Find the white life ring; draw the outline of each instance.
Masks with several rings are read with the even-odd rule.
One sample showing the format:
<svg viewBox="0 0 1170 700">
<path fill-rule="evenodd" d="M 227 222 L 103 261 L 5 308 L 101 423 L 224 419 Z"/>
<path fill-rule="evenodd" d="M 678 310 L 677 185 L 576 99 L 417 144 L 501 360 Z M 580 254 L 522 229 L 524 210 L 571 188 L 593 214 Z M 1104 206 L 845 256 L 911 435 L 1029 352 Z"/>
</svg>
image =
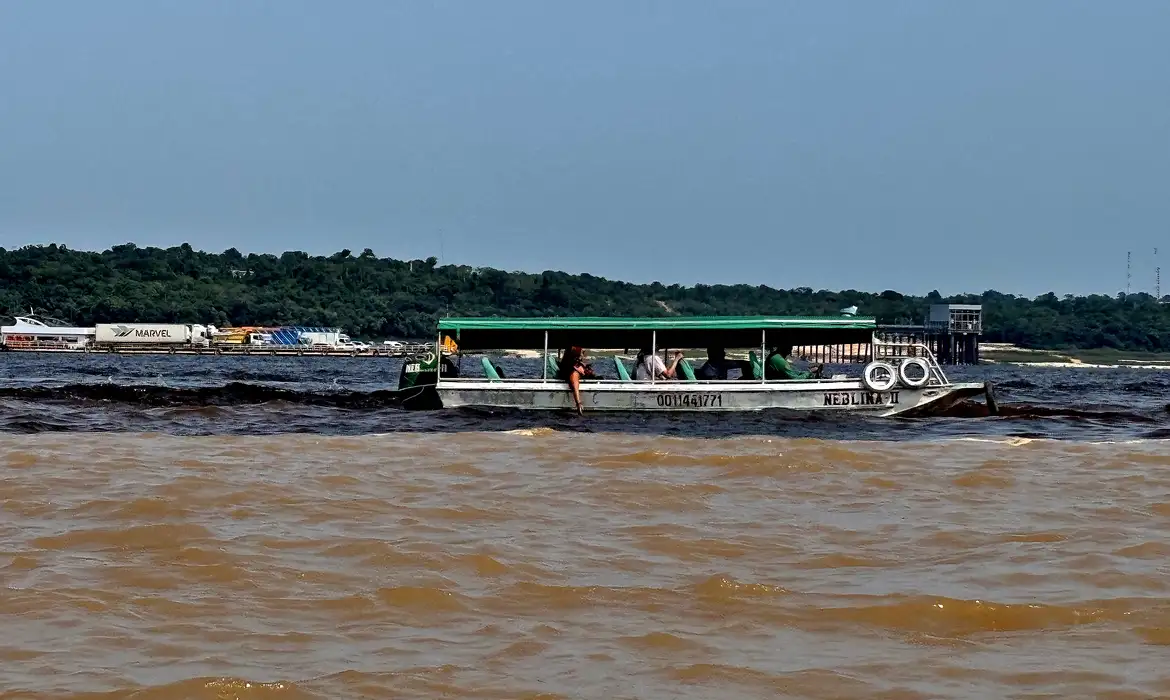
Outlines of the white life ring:
<svg viewBox="0 0 1170 700">
<path fill-rule="evenodd" d="M 866 389 L 872 392 L 879 393 L 888 391 L 892 389 L 898 380 L 898 374 L 896 369 L 891 365 L 885 362 L 879 361 L 875 361 L 868 364 L 863 371 L 862 382 Z M 880 370 L 886 373 L 886 379 L 879 380 L 874 377 L 875 373 Z"/>
<path fill-rule="evenodd" d="M 930 368 L 924 359 L 916 357 L 903 359 L 899 367 L 899 377 L 906 386 L 913 388 L 917 388 L 923 386 L 929 382 L 931 374 Z M 906 370 L 913 366 L 921 368 L 921 376 L 916 378 L 909 375 Z"/>
</svg>

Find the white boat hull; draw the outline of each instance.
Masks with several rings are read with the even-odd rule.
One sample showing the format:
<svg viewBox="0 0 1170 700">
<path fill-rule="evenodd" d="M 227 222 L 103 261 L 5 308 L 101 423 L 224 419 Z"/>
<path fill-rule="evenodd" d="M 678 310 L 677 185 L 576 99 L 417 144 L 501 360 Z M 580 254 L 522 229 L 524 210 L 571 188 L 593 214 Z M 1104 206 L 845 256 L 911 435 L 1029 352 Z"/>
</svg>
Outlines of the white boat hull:
<svg viewBox="0 0 1170 700">
<path fill-rule="evenodd" d="M 986 387 L 977 383 L 937 385 L 918 388 L 899 387 L 890 391 L 877 393 L 866 390 L 860 380 L 816 380 L 806 381 L 761 383 L 746 381 L 716 382 L 662 382 L 653 384 L 638 382 L 583 382 L 580 389 L 583 407 L 586 412 L 612 411 L 661 412 L 737 412 L 776 409 L 804 411 L 856 411 L 888 416 L 929 408 L 942 409 L 966 398 L 983 394 Z M 457 379 L 440 381 L 436 389 L 444 408 L 473 407 L 547 411 L 571 411 L 576 409 L 569 387 L 565 382 L 512 380 L 497 381 Z"/>
</svg>

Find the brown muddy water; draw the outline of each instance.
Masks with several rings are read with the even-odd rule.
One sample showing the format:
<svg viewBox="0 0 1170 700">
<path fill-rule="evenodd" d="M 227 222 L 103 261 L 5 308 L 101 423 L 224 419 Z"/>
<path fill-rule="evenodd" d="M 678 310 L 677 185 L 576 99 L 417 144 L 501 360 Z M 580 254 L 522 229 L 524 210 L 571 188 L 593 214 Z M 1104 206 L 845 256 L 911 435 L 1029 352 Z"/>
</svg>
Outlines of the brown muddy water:
<svg viewBox="0 0 1170 700">
<path fill-rule="evenodd" d="M 249 698 L 828 698 L 1153 697 L 1170 695 L 1170 455 L 1163 439 L 1075 440 L 995 435 L 906 439 L 894 441 L 749 435 L 715 438 L 526 429 L 351 435 L 184 435 L 132 432 L 0 434 L 0 698 Z"/>
</svg>

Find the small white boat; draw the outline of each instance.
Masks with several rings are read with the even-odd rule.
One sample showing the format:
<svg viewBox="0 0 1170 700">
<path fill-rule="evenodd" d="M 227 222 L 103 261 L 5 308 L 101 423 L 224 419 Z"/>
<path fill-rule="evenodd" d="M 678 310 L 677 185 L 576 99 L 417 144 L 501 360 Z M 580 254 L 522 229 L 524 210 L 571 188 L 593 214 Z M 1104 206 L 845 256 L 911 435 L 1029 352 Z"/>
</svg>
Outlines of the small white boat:
<svg viewBox="0 0 1170 700">
<path fill-rule="evenodd" d="M 942 411 L 967 398 L 985 394 L 992 404 L 991 386 L 980 383 L 951 383 L 926 345 L 885 343 L 877 337 L 875 319 L 850 315 L 837 317 L 684 317 L 662 318 L 444 318 L 439 321 L 439 346 L 454 339 L 460 354 L 513 350 L 540 350 L 544 354 L 540 378 L 505 379 L 486 355 L 481 359 L 485 376 L 471 377 L 435 372 L 435 389 L 443 408 L 474 407 L 551 411 L 576 410 L 568 383 L 554 378 L 561 348 L 576 346 L 588 349 L 593 366 L 604 373 L 607 361 L 612 361 L 615 379 L 583 379 L 580 389 L 583 411 L 727 412 L 781 409 L 804 411 L 855 411 L 885 416 Z M 666 348 L 701 348 L 750 349 L 751 374 L 735 380 L 630 380 L 634 375 L 616 355 L 610 360 L 599 356 L 595 348 L 648 348 L 655 354 Z M 792 379 L 767 379 L 762 360 L 773 346 L 856 345 L 869 347 L 868 361 L 856 376 L 841 374 L 828 377 Z M 442 347 L 436 347 L 433 357 L 441 356 Z M 683 376 L 694 376 L 689 366 Z"/>
</svg>

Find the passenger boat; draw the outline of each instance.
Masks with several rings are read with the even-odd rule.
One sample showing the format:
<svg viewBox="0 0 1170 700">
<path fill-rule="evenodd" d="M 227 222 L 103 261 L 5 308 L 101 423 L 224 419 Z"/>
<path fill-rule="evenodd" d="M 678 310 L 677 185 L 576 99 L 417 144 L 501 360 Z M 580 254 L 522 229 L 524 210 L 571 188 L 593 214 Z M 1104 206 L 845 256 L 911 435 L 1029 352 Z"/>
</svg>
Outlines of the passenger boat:
<svg viewBox="0 0 1170 700">
<path fill-rule="evenodd" d="M 555 378 L 557 361 L 563 348 L 577 346 L 587 349 L 596 371 L 615 377 L 582 380 L 580 391 L 583 411 L 686 412 L 726 412 L 783 409 L 801 411 L 854 411 L 883 416 L 910 415 L 944 410 L 963 400 L 986 393 L 990 407 L 994 401 L 989 383 L 951 383 L 926 345 L 884 343 L 878 336 L 875 319 L 848 315 L 835 317 L 530 318 L 444 318 L 439 321 L 438 344 L 422 364 L 443 408 L 474 407 L 550 411 L 577 410 L 568 384 Z M 709 348 L 750 349 L 751 376 L 726 380 L 630 380 L 634 374 L 618 356 L 602 357 L 597 349 L 649 349 L 653 354 L 667 349 Z M 763 364 L 770 347 L 856 344 L 868 348 L 865 365 L 859 373 L 807 379 L 766 379 Z M 505 378 L 487 354 L 507 350 L 540 350 L 543 358 L 539 377 Z M 459 354 L 482 354 L 483 376 L 469 377 L 444 362 L 442 371 L 435 371 L 445 343 L 451 348 L 452 335 Z M 689 366 L 683 374 L 693 376 Z"/>
</svg>

